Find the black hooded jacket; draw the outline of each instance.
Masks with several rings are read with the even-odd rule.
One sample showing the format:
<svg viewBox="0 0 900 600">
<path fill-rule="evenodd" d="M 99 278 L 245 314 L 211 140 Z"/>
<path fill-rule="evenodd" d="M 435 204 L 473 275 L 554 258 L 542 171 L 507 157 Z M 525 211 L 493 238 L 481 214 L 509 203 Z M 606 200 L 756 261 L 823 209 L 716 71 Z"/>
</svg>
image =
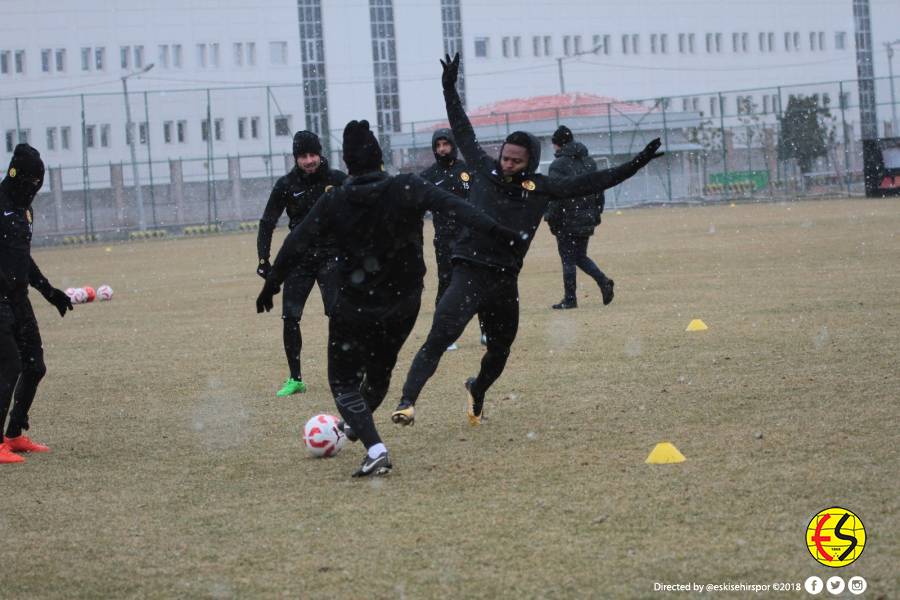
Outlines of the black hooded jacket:
<svg viewBox="0 0 900 600">
<path fill-rule="evenodd" d="M 444 93 L 448 117 L 459 148 L 467 163 L 471 177 L 471 185 L 468 198 L 469 203 L 483 211 L 502 225 L 529 234 L 526 243 L 509 246 L 477 231 L 464 230 L 454 247 L 453 258 L 518 273 L 522 266 L 524 257 L 550 201 L 599 193 L 628 179 L 652 159 L 639 154 L 631 161 L 610 169 L 564 178 L 553 178 L 536 173 L 540 158 L 540 143 L 533 135 L 527 134 L 530 143 L 528 167 L 513 177 L 505 177 L 497 160 L 487 155 L 477 142 L 473 129 L 455 89 L 445 89 Z"/>
<path fill-rule="evenodd" d="M 422 178 L 449 192 L 453 193 L 464 200 L 468 194 L 470 177 L 467 171 L 465 162 L 458 159 L 458 153 L 455 140 L 450 129 L 443 128 L 435 131 L 432 137 L 432 148 L 435 158 L 435 163 L 420 173 Z M 459 234 L 461 229 L 454 219 L 438 213 L 433 215 L 433 222 L 435 230 L 435 243 L 450 244 Z M 452 145 L 452 152 L 447 157 L 439 156 L 436 152 L 437 140 L 444 138 Z"/>
<path fill-rule="evenodd" d="M 327 160 L 323 157 L 319 168 L 312 174 L 305 173 L 297 166 L 276 181 L 260 221 L 257 243 L 258 257 L 267 260 L 270 256 L 272 236 L 277 223 L 283 212 L 287 211 L 290 229 L 294 228 L 304 219 L 320 196 L 331 187 L 340 186 L 347 177 L 345 173 L 329 168 Z M 312 250 L 316 254 L 332 255 L 336 246 L 334 238 L 319 239 Z"/>
<path fill-rule="evenodd" d="M 32 212 L 31 205 L 43 182 L 43 172 L 28 177 L 26 173 L 20 172 L 13 177 L 10 170 L 0 183 L 0 302 L 16 301 L 27 296 L 27 290 L 29 283 L 46 297 L 54 289 L 40 271 L 30 255 L 32 235 Z M 40 179 L 36 186 L 32 183 L 34 179 Z"/>
<path fill-rule="evenodd" d="M 556 235 L 565 234 L 581 236 L 589 236 L 593 234 L 595 226 L 599 224 L 604 204 L 603 192 L 574 197 L 550 203 L 546 217 L 552 233 Z M 556 152 L 555 157 L 549 168 L 548 175 L 555 178 L 563 178 L 597 171 L 596 162 L 590 157 L 587 148 L 581 143 L 573 141 L 564 145 Z"/>
<path fill-rule="evenodd" d="M 267 282 L 279 285 L 311 246 L 323 236 L 334 236 L 338 242 L 339 284 L 336 304 L 329 312 L 336 315 L 347 308 L 376 314 L 387 312 L 402 298 L 421 292 L 426 269 L 423 257 L 423 217 L 427 211 L 448 214 L 490 239 L 498 224 L 468 203 L 413 174 L 390 176 L 383 172 L 373 172 L 348 178 L 344 183 L 323 195 L 300 225 L 291 230 L 274 262 Z"/>
</svg>

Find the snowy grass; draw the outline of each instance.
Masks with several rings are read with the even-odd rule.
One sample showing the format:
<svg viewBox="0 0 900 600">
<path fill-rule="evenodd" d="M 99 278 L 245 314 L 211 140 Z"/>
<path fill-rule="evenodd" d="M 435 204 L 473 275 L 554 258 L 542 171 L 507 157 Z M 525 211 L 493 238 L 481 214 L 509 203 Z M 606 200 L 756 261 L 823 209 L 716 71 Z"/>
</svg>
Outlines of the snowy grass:
<svg viewBox="0 0 900 600">
<path fill-rule="evenodd" d="M 112 284 L 114 301 L 78 307 L 63 320 L 34 293 L 50 368 L 32 411 L 32 435 L 54 451 L 0 469 L 4 502 L 0 517 L 0 596 L 9 598 L 236 597 L 367 598 L 654 598 L 653 582 L 800 582 L 813 573 L 825 578 L 834 572 L 814 562 L 805 549 L 804 532 L 809 519 L 825 506 L 844 505 L 863 517 L 871 544 L 858 561 L 838 574 L 866 576 L 871 598 L 890 598 L 900 587 L 900 487 L 897 437 L 900 339 L 900 213 L 896 201 L 855 200 L 640 210 L 607 215 L 589 252 L 616 281 L 616 300 L 603 308 L 598 290 L 580 275 L 578 311 L 550 311 L 563 294 L 554 240 L 542 227 L 521 276 L 521 327 L 507 370 L 488 395 L 486 424 L 476 431 L 465 424 L 463 380 L 477 369 L 482 350 L 473 324 L 424 391 L 415 427 L 400 430 L 388 422 L 408 365 L 430 326 L 435 274 L 431 272 L 419 322 L 400 359 L 391 393 L 377 419 L 395 462 L 395 473 L 381 481 L 350 480 L 363 451 L 355 444 L 328 461 L 308 458 L 300 440 L 303 423 L 315 412 L 335 412 L 325 378 L 325 322 L 318 293 L 312 293 L 303 324 L 306 395 L 277 400 L 273 395 L 285 375 L 278 314 L 256 316 L 253 304 L 257 288 L 254 234 L 36 251 L 36 260 L 56 286 Z M 648 466 L 643 461 L 656 442 L 672 441 L 689 459 L 680 465 Z M 703 318 L 710 330 L 688 334 L 684 329 L 693 318 Z"/>
</svg>

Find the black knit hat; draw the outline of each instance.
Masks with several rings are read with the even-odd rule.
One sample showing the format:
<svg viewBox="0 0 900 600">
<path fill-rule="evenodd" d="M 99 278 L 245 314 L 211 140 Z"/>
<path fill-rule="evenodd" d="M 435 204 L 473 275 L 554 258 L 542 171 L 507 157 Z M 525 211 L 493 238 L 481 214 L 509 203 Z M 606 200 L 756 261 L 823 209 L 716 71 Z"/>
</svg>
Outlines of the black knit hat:
<svg viewBox="0 0 900 600">
<path fill-rule="evenodd" d="M 40 157 L 40 153 L 35 148 L 23 143 L 16 146 L 4 179 L 0 185 L 11 191 L 15 202 L 23 206 L 28 206 L 42 186 L 45 172 L 44 164 Z"/>
<path fill-rule="evenodd" d="M 367 120 L 357 121 L 349 121 L 343 132 L 343 158 L 351 175 L 357 175 L 368 172 L 380 170 L 383 163 L 383 157 L 381 148 L 371 129 Z"/>
<path fill-rule="evenodd" d="M 551 139 L 552 143 L 558 146 L 562 146 L 574 140 L 574 137 L 570 129 L 564 125 L 560 125 L 555 131 Z"/>
<path fill-rule="evenodd" d="M 531 149 L 531 139 L 528 134 L 522 131 L 514 131 L 507 136 L 504 143 L 520 146 L 526 148 L 530 153 Z"/>
<path fill-rule="evenodd" d="M 306 130 L 295 133 L 293 140 L 293 155 L 295 159 L 301 155 L 309 153 L 319 155 L 321 155 L 322 149 L 321 143 L 319 138 L 315 133 Z"/>
</svg>

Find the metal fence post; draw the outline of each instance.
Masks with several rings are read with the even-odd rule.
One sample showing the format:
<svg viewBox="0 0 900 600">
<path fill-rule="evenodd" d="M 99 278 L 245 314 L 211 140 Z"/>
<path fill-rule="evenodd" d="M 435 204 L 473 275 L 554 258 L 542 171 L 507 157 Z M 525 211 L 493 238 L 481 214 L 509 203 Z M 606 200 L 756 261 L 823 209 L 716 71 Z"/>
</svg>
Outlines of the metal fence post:
<svg viewBox="0 0 900 600">
<path fill-rule="evenodd" d="M 267 114 L 268 149 L 268 161 L 267 165 L 270 179 L 270 185 L 274 185 L 274 166 L 272 163 L 272 133 L 271 126 L 272 128 L 271 109 L 271 90 L 270 86 L 266 86 Z"/>
<path fill-rule="evenodd" d="M 15 105 L 16 127 L 16 143 L 22 143 L 22 131 L 20 122 L 19 99 L 17 96 L 15 99 Z"/>
<path fill-rule="evenodd" d="M 610 155 L 608 163 L 611 164 L 615 154 L 614 148 L 613 133 L 611 113 L 612 113 L 612 104 L 607 102 L 607 122 L 609 138 Z M 613 209 L 617 209 L 617 202 L 618 194 L 614 190 L 613 197 Z"/>
<path fill-rule="evenodd" d="M 779 85 L 777 88 L 777 126 L 776 155 L 776 166 L 777 180 L 782 188 L 784 185 L 782 168 L 782 164 L 778 148 L 781 142 L 781 125 L 783 116 L 782 105 L 782 90 Z"/>
<path fill-rule="evenodd" d="M 152 166 L 151 139 L 151 133 L 148 102 L 148 94 L 145 90 L 143 93 L 145 108 L 146 136 L 147 154 L 147 160 L 149 175 L 151 205 L 152 219 L 154 228 L 158 227 L 155 200 L 155 193 Z M 138 134 L 140 129 L 138 125 Z"/>
<path fill-rule="evenodd" d="M 843 81 L 839 81 L 839 104 L 841 112 L 842 135 L 844 154 L 844 170 L 845 168 L 844 178 L 847 196 L 851 197 L 851 187 L 849 153 L 849 140 L 845 112 L 846 108 L 845 103 L 845 98 L 843 89 Z"/>
<path fill-rule="evenodd" d="M 672 188 L 671 173 L 670 154 L 668 140 L 668 132 L 666 111 L 667 103 L 667 99 L 663 98 L 661 101 L 662 108 L 663 128 L 664 141 L 666 164 L 667 186 L 667 191 L 668 201 L 672 203 Z"/>
<path fill-rule="evenodd" d="M 726 135 L 724 122 L 725 104 L 724 99 L 721 92 L 717 92 L 718 98 L 720 117 L 720 131 L 722 143 L 724 182 L 728 182 L 728 177 L 727 150 Z"/>
<path fill-rule="evenodd" d="M 90 209 L 89 190 L 89 179 L 88 158 L 86 134 L 86 122 L 84 94 L 80 94 L 82 140 L 82 163 L 83 185 L 84 222 L 85 230 L 85 234 L 88 235 L 93 231 L 92 212 Z"/>
</svg>

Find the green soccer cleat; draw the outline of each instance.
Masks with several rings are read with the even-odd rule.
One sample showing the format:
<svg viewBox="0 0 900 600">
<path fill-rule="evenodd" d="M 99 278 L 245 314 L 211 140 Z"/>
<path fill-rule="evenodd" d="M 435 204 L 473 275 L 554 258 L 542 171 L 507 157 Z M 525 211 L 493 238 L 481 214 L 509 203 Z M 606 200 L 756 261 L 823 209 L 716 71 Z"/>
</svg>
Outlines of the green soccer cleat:
<svg viewBox="0 0 900 600">
<path fill-rule="evenodd" d="M 281 389 L 276 394 L 277 397 L 283 397 L 299 393 L 303 393 L 307 391 L 307 386 L 303 381 L 289 377 L 285 381 Z"/>
</svg>

